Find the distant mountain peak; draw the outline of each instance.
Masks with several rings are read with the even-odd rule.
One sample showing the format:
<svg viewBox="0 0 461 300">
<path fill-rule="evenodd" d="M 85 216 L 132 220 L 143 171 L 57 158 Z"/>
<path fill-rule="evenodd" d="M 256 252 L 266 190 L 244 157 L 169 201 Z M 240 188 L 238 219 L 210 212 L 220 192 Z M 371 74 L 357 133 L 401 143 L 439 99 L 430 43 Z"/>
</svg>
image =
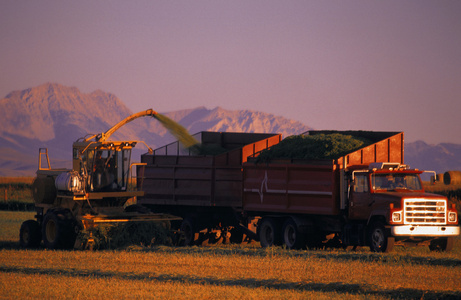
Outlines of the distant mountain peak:
<svg viewBox="0 0 461 300">
<path fill-rule="evenodd" d="M 46 83 L 36 87 L 10 93 L 4 99 L 0 100 L 0 117 L 2 124 L 0 136 L 6 135 L 38 140 L 43 142 L 66 136 L 77 140 L 79 134 L 86 132 L 102 131 L 114 120 L 122 119 L 132 113 L 115 95 L 99 91 L 88 94 L 83 93 L 74 87 L 68 87 L 55 83 Z M 72 126 L 75 130 L 68 132 Z"/>
<path fill-rule="evenodd" d="M 54 83 L 46 83 L 39 86 L 9 93 L 6 97 L 0 100 L 0 156 L 0 176 L 33 176 L 36 167 L 38 148 L 48 147 L 53 166 L 56 167 L 54 160 L 66 163 L 70 166 L 72 142 L 89 133 L 97 134 L 106 131 L 132 113 L 118 97 L 113 94 L 99 90 L 84 94 L 77 87 L 69 87 Z M 302 133 L 312 129 L 300 122 L 260 111 L 244 110 L 228 110 L 222 107 L 207 108 L 203 105 L 199 107 L 163 113 L 178 122 L 193 134 L 202 131 L 219 131 L 273 133 L 281 133 L 283 137 Z M 421 140 L 414 143 L 407 143 L 405 147 L 405 161 L 414 167 L 431 169 L 438 171 L 446 169 L 461 169 L 461 145 L 450 144 L 428 145 Z M 143 141 L 153 148 L 159 147 L 174 141 L 174 137 L 154 118 L 144 118 L 143 120 L 131 122 L 116 132 L 111 138 Z M 144 147 L 135 152 L 133 159 L 137 160 Z"/>
</svg>

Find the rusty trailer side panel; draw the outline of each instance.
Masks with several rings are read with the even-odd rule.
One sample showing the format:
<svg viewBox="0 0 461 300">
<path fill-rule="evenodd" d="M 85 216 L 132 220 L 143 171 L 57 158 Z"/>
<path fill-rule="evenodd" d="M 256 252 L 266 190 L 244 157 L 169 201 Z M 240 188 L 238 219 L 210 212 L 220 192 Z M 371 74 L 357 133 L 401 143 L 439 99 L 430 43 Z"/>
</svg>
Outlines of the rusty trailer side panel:
<svg viewBox="0 0 461 300">
<path fill-rule="evenodd" d="M 362 167 L 373 162 L 398 162 L 403 164 L 404 159 L 403 146 L 404 141 L 403 132 L 375 132 L 353 131 L 334 131 L 335 133 L 348 134 L 369 139 L 372 144 L 334 160 L 310 160 L 305 161 L 299 160 L 292 160 L 285 163 L 281 160 L 277 163 L 264 164 L 258 165 L 249 161 L 243 165 L 244 189 L 243 207 L 245 211 L 292 214 L 335 215 L 340 214 L 340 170 L 357 167 Z M 313 131 L 308 134 L 334 133 L 330 131 Z"/>
<path fill-rule="evenodd" d="M 245 211 L 272 212 L 282 213 L 305 214 L 334 215 L 339 214 L 339 203 L 336 199 L 339 192 L 338 176 L 334 165 L 330 162 L 315 164 L 304 164 L 300 165 L 292 164 L 280 164 L 258 165 L 249 163 L 244 165 L 244 198 L 243 207 Z"/>
<path fill-rule="evenodd" d="M 224 207 L 237 207 L 241 208 L 243 195 L 242 188 L 242 164 L 247 161 L 247 157 L 280 142 L 281 134 L 228 133 L 210 132 L 201 132 L 199 138 L 203 145 L 215 145 L 227 150 L 223 153 L 209 156 L 179 155 L 152 155 L 146 154 L 142 156 L 141 161 L 146 163 L 142 189 L 146 194 L 138 199 L 138 204 L 149 205 Z"/>
<path fill-rule="evenodd" d="M 196 159 L 181 157 L 177 157 L 176 164 L 171 164 L 171 157 L 154 156 L 150 158 L 152 164 L 148 164 L 145 168 L 143 188 L 145 196 L 139 199 L 138 203 L 143 204 L 197 206 L 241 206 L 241 184 L 242 178 L 241 167 L 229 165 L 225 166 L 219 165 L 213 157 L 193 157 Z"/>
</svg>

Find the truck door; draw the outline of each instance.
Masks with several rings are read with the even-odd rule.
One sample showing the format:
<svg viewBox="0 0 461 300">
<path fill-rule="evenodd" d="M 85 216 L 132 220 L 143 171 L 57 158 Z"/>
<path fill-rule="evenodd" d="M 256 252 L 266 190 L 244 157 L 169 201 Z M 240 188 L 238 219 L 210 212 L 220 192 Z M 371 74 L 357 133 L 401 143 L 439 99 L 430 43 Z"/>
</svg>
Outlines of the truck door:
<svg viewBox="0 0 461 300">
<path fill-rule="evenodd" d="M 349 219 L 368 219 L 371 208 L 370 207 L 371 200 L 369 188 L 368 178 L 368 174 L 356 174 L 354 178 L 353 184 L 350 195 L 349 202 Z"/>
</svg>

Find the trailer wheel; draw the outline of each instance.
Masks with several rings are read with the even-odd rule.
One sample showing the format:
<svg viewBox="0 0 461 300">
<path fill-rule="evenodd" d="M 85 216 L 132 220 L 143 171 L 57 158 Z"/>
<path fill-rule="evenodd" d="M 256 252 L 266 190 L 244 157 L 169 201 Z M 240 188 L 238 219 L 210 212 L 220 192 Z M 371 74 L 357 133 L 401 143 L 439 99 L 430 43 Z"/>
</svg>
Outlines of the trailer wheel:
<svg viewBox="0 0 461 300">
<path fill-rule="evenodd" d="M 193 245 L 197 242 L 198 238 L 198 234 L 197 234 L 195 225 L 194 221 L 190 218 L 186 217 L 182 222 L 180 227 L 180 231 L 182 232 L 184 240 L 184 244 L 185 246 L 189 246 Z"/>
<path fill-rule="evenodd" d="M 20 229 L 20 246 L 24 248 L 38 248 L 40 244 L 42 237 L 40 230 L 40 226 L 38 222 L 34 220 L 28 220 L 24 222 L 23 222 Z"/>
<path fill-rule="evenodd" d="M 282 232 L 283 234 L 283 239 L 286 246 L 290 249 L 299 249 L 304 247 L 306 243 L 306 242 L 305 238 L 303 234 L 300 230 L 298 225 L 296 223 L 292 218 L 288 218 L 284 223 Z"/>
<path fill-rule="evenodd" d="M 394 244 L 394 238 L 387 235 L 385 228 L 382 222 L 376 220 L 371 226 L 368 232 L 368 238 L 370 250 L 374 252 L 391 252 L 393 248 Z"/>
<path fill-rule="evenodd" d="M 447 238 L 441 238 L 433 240 L 431 242 L 429 246 L 429 249 L 432 251 L 441 251 L 448 252 L 452 250 L 454 245 L 454 239 L 453 237 L 449 237 Z"/>
<path fill-rule="evenodd" d="M 71 249 L 74 245 L 77 233 L 76 232 L 76 226 L 72 220 L 66 219 L 65 212 L 57 212 L 51 211 L 46 214 L 43 220 L 42 227 L 42 234 L 44 243 L 46 248 L 53 249 Z"/>
<path fill-rule="evenodd" d="M 281 243 L 281 236 L 280 229 L 276 221 L 272 218 L 263 218 L 260 225 L 259 226 L 259 237 L 260 243 L 262 247 L 266 247 L 274 245 L 280 245 Z"/>
</svg>

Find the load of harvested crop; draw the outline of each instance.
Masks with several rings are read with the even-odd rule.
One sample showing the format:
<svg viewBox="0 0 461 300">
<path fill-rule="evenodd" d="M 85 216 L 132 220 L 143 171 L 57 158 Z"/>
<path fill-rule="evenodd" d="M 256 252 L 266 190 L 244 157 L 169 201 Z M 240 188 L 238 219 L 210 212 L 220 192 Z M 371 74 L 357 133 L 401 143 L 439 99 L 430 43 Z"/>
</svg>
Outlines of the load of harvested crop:
<svg viewBox="0 0 461 300">
<path fill-rule="evenodd" d="M 334 133 L 330 134 L 300 135 L 291 136 L 286 138 L 279 143 L 268 149 L 261 152 L 256 161 L 258 163 L 264 163 L 269 162 L 273 159 L 304 159 L 308 160 L 327 159 L 336 159 L 349 153 L 371 144 L 371 142 L 363 138 L 355 137 L 351 135 L 346 135 L 338 133 Z"/>
</svg>

